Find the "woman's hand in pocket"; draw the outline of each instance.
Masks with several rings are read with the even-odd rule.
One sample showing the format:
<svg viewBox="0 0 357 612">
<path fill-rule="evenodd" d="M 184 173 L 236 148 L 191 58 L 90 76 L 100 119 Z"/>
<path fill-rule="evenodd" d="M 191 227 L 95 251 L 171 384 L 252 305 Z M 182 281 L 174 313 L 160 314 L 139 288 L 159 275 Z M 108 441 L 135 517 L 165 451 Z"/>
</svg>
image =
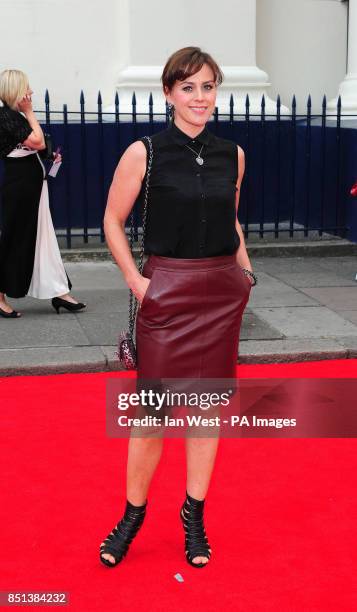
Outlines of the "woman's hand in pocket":
<svg viewBox="0 0 357 612">
<path fill-rule="evenodd" d="M 244 282 L 246 285 L 249 292 L 249 294 L 253 285 L 253 280 L 250 275 L 246 274 L 241 266 L 238 263 L 239 274 L 241 278 L 243 275 L 244 281 Z"/>
<path fill-rule="evenodd" d="M 149 285 L 150 285 L 151 279 L 141 276 L 138 280 L 136 286 L 133 288 L 133 292 L 135 296 L 138 300 L 141 306 L 143 300 Z"/>
<path fill-rule="evenodd" d="M 250 275 L 245 274 L 247 275 L 245 275 L 247 282 L 248 280 L 249 286 L 250 290 L 253 285 L 253 281 L 254 282 Z"/>
</svg>

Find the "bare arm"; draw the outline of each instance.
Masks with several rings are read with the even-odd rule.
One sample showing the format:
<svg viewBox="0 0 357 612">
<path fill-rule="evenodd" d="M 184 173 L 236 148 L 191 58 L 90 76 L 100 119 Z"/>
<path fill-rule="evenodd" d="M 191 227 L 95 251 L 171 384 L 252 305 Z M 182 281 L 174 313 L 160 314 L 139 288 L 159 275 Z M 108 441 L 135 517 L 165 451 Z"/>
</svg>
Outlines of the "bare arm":
<svg viewBox="0 0 357 612">
<path fill-rule="evenodd" d="M 252 271 L 252 267 L 249 258 L 246 248 L 244 234 L 240 224 L 237 216 L 236 221 L 236 228 L 240 238 L 240 245 L 237 252 L 237 260 L 240 266 L 249 270 Z M 236 216 L 238 211 L 240 197 L 240 193 L 241 185 L 245 170 L 245 156 L 244 152 L 242 148 L 238 146 L 238 177 L 236 185 L 237 186 L 236 199 Z"/>
<path fill-rule="evenodd" d="M 44 135 L 41 127 L 33 111 L 32 107 L 31 96 L 26 95 L 23 99 L 18 105 L 19 111 L 23 112 L 32 129 L 32 131 L 28 137 L 23 143 L 25 145 L 33 149 L 38 150 L 42 150 L 46 148 L 45 142 Z"/>
<path fill-rule="evenodd" d="M 128 147 L 121 158 L 115 172 L 109 192 L 106 210 L 104 218 L 104 231 L 109 248 L 121 271 L 126 282 L 141 303 L 150 281 L 139 273 L 131 252 L 125 232 L 125 223 L 140 192 L 146 169 L 146 148 L 142 142 L 136 141 Z"/>
</svg>

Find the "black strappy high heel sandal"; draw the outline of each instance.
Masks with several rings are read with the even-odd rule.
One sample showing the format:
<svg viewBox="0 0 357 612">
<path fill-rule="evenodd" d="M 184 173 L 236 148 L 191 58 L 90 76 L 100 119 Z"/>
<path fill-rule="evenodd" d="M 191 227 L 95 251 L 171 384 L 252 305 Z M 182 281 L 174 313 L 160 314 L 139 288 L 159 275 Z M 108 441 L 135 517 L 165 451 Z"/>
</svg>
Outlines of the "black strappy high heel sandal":
<svg viewBox="0 0 357 612">
<path fill-rule="evenodd" d="M 211 555 L 211 551 L 206 534 L 203 521 L 204 500 L 197 500 L 193 498 L 186 493 L 186 499 L 181 509 L 180 514 L 185 533 L 185 552 L 188 563 L 194 567 L 201 568 L 206 566 L 208 562 L 194 563 L 192 560 L 196 557 L 200 556 L 210 559 Z"/>
<path fill-rule="evenodd" d="M 107 566 L 112 567 L 116 566 L 125 556 L 129 548 L 130 544 L 136 535 L 144 520 L 146 511 L 147 502 L 142 506 L 135 506 L 128 501 L 127 502 L 125 512 L 123 517 L 117 525 L 100 546 L 100 561 Z M 115 563 L 112 562 L 102 557 L 103 554 L 111 554 L 115 559 Z"/>
</svg>

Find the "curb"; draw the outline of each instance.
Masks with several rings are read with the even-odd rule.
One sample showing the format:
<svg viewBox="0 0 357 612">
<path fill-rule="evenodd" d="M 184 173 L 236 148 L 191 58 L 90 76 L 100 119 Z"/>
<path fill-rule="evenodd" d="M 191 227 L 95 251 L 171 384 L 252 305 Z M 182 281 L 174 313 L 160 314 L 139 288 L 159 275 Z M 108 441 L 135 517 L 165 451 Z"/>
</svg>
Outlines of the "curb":
<svg viewBox="0 0 357 612">
<path fill-rule="evenodd" d="M 302 257 L 306 256 L 311 257 L 332 257 L 357 255 L 357 244 L 344 240 L 336 241 L 326 240 L 324 241 L 297 242 L 263 243 L 265 244 L 251 243 L 247 242 L 246 244 L 249 255 L 253 257 Z M 62 258 L 66 262 L 105 261 L 115 261 L 107 248 L 103 246 L 104 247 L 61 249 Z M 136 246 L 134 249 L 134 255 L 137 260 L 139 254 L 139 250 Z"/>
<path fill-rule="evenodd" d="M 0 377 L 48 375 L 75 373 L 121 372 L 125 371 L 114 356 L 115 347 L 106 347 L 109 354 L 113 348 L 113 357 L 103 354 L 103 359 L 89 362 L 84 361 L 75 363 L 71 362 L 63 363 L 42 363 L 14 366 L 16 365 L 0 367 Z M 238 357 L 237 364 L 241 365 L 268 364 L 289 363 L 343 359 L 353 359 L 357 358 L 357 349 L 352 349 L 341 346 L 341 349 L 327 349 L 323 351 L 292 351 L 289 353 L 273 352 L 262 354 L 247 353 Z M 101 347 L 91 347 L 98 349 Z"/>
</svg>

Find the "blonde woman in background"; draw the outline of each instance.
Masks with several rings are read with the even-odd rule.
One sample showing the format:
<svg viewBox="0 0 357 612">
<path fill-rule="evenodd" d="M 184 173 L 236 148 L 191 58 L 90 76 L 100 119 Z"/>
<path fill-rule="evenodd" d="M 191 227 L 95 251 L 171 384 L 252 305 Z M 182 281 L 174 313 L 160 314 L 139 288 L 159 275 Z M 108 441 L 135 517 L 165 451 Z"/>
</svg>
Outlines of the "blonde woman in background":
<svg viewBox="0 0 357 612">
<path fill-rule="evenodd" d="M 46 148 L 44 135 L 32 108 L 32 92 L 27 76 L 20 70 L 4 70 L 0 76 L 0 99 L 2 103 L 0 107 L 0 158 L 4 163 L 4 175 L 2 187 L 2 228 L 0 240 L 0 315 L 4 318 L 18 318 L 21 314 L 12 309 L 5 297 L 20 298 L 26 295 L 41 299 L 52 299 L 52 304 L 58 314 L 61 307 L 73 312 L 83 309 L 85 304 L 79 303 L 70 296 L 71 284 L 63 265 L 49 209 L 48 192 L 46 171 L 38 153 Z M 54 161 L 60 161 L 62 156 L 54 154 Z"/>
</svg>

